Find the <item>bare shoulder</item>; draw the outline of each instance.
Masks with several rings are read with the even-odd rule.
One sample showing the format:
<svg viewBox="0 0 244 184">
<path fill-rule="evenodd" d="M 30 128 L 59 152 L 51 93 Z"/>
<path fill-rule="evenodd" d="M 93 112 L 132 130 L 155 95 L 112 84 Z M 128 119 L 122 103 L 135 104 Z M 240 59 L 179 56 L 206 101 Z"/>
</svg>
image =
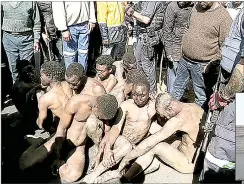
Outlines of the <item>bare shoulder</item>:
<svg viewBox="0 0 244 184">
<path fill-rule="evenodd" d="M 54 94 L 55 93 L 49 92 L 47 93 L 43 94 L 45 95 L 40 96 L 38 104 L 39 108 L 41 106 L 50 106 L 55 98 L 56 98 Z"/>
<path fill-rule="evenodd" d="M 197 116 L 201 116 L 206 113 L 204 111 L 198 104 L 194 103 L 190 103 L 188 105 L 191 113 L 192 112 L 193 113 Z"/>
<path fill-rule="evenodd" d="M 90 80 L 93 93 L 97 96 L 100 96 L 106 94 L 105 88 L 103 86 L 100 82 L 95 79 L 91 78 L 88 79 Z"/>
<path fill-rule="evenodd" d="M 132 106 L 133 104 L 134 106 L 134 101 L 132 99 L 128 99 L 128 100 L 122 102 L 120 106 L 121 108 L 126 109 Z"/>
<path fill-rule="evenodd" d="M 117 82 L 117 80 L 114 74 L 110 74 L 109 79 L 110 81 Z"/>
<path fill-rule="evenodd" d="M 80 95 L 75 95 L 70 98 L 67 104 L 72 105 L 74 105 L 84 103 L 88 101 L 89 101 L 90 96 L 89 95 L 79 94 Z"/>
</svg>

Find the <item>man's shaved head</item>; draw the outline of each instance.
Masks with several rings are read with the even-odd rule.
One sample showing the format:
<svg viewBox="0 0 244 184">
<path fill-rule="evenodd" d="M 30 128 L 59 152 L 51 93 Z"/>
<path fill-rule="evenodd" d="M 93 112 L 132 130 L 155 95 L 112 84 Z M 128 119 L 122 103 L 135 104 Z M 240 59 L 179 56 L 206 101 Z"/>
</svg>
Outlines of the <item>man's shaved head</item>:
<svg viewBox="0 0 244 184">
<path fill-rule="evenodd" d="M 79 63 L 74 62 L 76 63 L 71 63 L 68 67 L 65 74 L 68 78 L 70 78 L 74 76 L 78 78 L 79 79 L 80 79 L 85 76 L 85 74 L 84 67 Z"/>
<path fill-rule="evenodd" d="M 65 68 L 59 63 L 55 61 L 48 61 L 50 62 L 46 62 L 42 64 L 41 69 L 41 73 L 45 74 L 50 80 L 54 82 L 63 81 L 65 80 Z"/>
<path fill-rule="evenodd" d="M 157 95 L 155 106 L 156 104 L 156 108 L 161 107 L 165 108 L 166 107 L 173 101 L 177 101 L 176 100 L 173 96 L 168 93 L 160 93 L 159 95 L 158 93 L 158 97 Z"/>
<path fill-rule="evenodd" d="M 109 68 L 111 68 L 113 63 L 116 61 L 109 55 L 103 55 L 99 57 L 98 57 L 96 61 L 96 64 L 103 65 L 105 65 Z"/>
<path fill-rule="evenodd" d="M 97 101 L 98 107 L 97 107 L 100 120 L 101 119 L 108 120 L 113 119 L 116 114 L 118 108 L 118 104 L 117 100 L 115 96 L 108 94 L 107 94 L 97 97 Z"/>
<path fill-rule="evenodd" d="M 147 79 L 145 75 L 146 74 L 143 74 L 140 70 L 136 69 L 134 70 L 132 70 L 128 72 L 126 79 L 126 81 L 125 81 L 127 84 L 132 83 L 136 83 L 140 81 L 140 82 L 144 81 L 145 83 L 147 80 Z"/>
</svg>

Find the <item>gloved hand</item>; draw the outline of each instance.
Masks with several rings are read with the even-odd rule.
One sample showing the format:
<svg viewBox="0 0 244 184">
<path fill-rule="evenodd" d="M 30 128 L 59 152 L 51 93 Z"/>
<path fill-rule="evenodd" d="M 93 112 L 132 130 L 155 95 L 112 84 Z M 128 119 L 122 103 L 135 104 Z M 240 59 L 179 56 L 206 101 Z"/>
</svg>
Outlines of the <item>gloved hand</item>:
<svg viewBox="0 0 244 184">
<path fill-rule="evenodd" d="M 127 4 L 124 11 L 127 16 L 132 17 L 134 13 L 134 6 L 130 4 Z"/>
<path fill-rule="evenodd" d="M 65 163 L 63 160 L 56 159 L 51 166 L 52 172 L 52 173 L 54 176 L 58 176 L 59 172 L 59 169 L 61 166 L 62 165 Z"/>
<path fill-rule="evenodd" d="M 61 158 L 61 154 L 63 146 L 65 139 L 65 137 L 56 137 L 55 140 L 54 144 L 52 145 L 52 149 L 56 155 L 59 160 Z"/>
<path fill-rule="evenodd" d="M 209 106 L 212 111 L 225 107 L 228 103 L 228 102 L 221 98 L 217 92 L 215 93 L 213 93 L 210 98 L 209 105 Z"/>
</svg>

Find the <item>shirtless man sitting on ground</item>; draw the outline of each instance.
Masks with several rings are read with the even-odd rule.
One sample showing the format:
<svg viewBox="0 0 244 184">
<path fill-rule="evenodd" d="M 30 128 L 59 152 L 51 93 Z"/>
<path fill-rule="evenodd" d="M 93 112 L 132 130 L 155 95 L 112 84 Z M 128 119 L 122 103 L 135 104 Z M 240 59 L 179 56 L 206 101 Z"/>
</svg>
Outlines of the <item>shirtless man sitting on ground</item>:
<svg viewBox="0 0 244 184">
<path fill-rule="evenodd" d="M 98 97 L 80 94 L 72 97 L 68 102 L 65 107 L 65 113 L 64 118 L 62 124 L 70 124 L 67 133 L 66 140 L 59 137 L 55 141 L 56 145 L 51 142 L 46 143 L 42 146 L 45 150 L 46 155 L 52 151 L 59 155 L 57 160 L 55 162 L 57 163 L 56 168 L 62 182 L 73 182 L 80 178 L 83 173 L 84 168 L 85 164 L 85 147 L 88 130 L 87 129 L 86 124 L 90 124 L 94 131 L 90 133 L 97 133 L 97 129 L 102 130 L 104 129 L 101 119 L 107 121 L 115 116 L 118 106 L 116 98 L 112 95 L 106 94 Z M 32 158 L 35 155 L 39 156 L 40 147 L 35 150 L 32 150 L 30 154 L 32 153 Z M 45 159 L 43 157 L 37 161 L 41 162 Z M 25 162 L 31 161 L 31 158 Z M 97 125 L 102 126 L 97 128 Z"/>
<path fill-rule="evenodd" d="M 66 118 L 67 123 L 73 116 L 72 123 L 67 133 L 67 139 L 71 141 L 76 147 L 76 150 L 70 157 L 66 162 L 66 163 L 59 168 L 59 172 L 61 179 L 67 182 L 73 182 L 80 178 L 83 173 L 84 168 L 85 164 L 85 144 L 87 136 L 91 136 L 92 140 L 101 141 L 103 131 L 105 126 L 102 121 L 103 120 L 106 122 L 113 118 L 117 111 L 118 106 L 116 98 L 112 95 L 106 94 L 101 96 L 97 97 L 86 95 L 76 95 L 72 97 L 69 101 L 66 106 L 66 111 L 68 114 Z M 87 126 L 90 126 L 89 130 Z"/>
<path fill-rule="evenodd" d="M 155 154 L 164 162 L 178 171 L 182 173 L 193 173 L 195 165 L 197 158 L 197 153 L 199 149 L 200 145 L 201 138 L 203 138 L 203 134 L 201 130 L 199 131 L 202 122 L 204 122 L 205 116 L 203 109 L 195 103 L 182 103 L 173 98 L 170 94 L 166 93 L 162 93 L 157 96 L 156 102 L 156 110 L 158 114 L 162 117 L 166 117 L 168 120 L 163 127 L 147 138 L 140 143 L 139 145 L 123 158 L 119 167 L 120 173 L 130 161 L 139 157 L 128 171 L 122 176 L 121 181 L 123 183 L 129 182 L 136 176 L 148 167 L 151 163 Z M 177 148 L 174 147 L 167 142 L 166 139 L 174 135 L 177 132 L 181 133 L 182 137 L 181 142 Z"/>
<path fill-rule="evenodd" d="M 102 84 L 95 79 L 86 76 L 85 73 L 83 66 L 79 63 L 73 63 L 71 64 L 70 64 L 66 71 L 65 76 L 65 80 L 69 83 L 70 87 L 73 91 L 73 94 L 85 94 L 93 96 L 99 96 L 105 94 L 106 94 L 106 92 Z"/>
<path fill-rule="evenodd" d="M 54 144 L 56 137 L 66 137 L 66 132 L 70 122 L 64 124 L 64 119 L 66 118 L 66 114 L 64 108 L 69 99 L 72 95 L 72 91 L 69 87 L 68 83 L 65 82 L 65 70 L 60 63 L 53 61 L 44 63 L 41 67 L 41 84 L 43 87 L 50 88 L 50 90 L 39 98 L 38 106 L 39 110 L 39 115 L 37 120 L 37 124 L 41 129 L 44 121 L 47 117 L 48 108 L 49 108 L 56 117 L 60 118 L 56 132 L 54 136 L 43 145 L 36 149 L 35 152 L 30 151 L 36 148 L 34 147 L 39 145 L 34 145 L 33 144 L 34 148 L 32 146 L 23 153 L 20 159 L 20 168 L 25 169 L 30 167 L 41 161 L 46 158 L 47 154 L 51 149 L 51 145 Z"/>
<path fill-rule="evenodd" d="M 47 92 L 44 95 L 40 96 L 38 101 L 39 115 L 37 120 L 37 124 L 40 129 L 44 128 L 42 127 L 43 123 L 47 116 L 47 110 L 50 109 L 54 115 L 60 118 L 62 118 L 64 108 L 69 99 L 72 95 L 72 91 L 69 86 L 69 85 L 65 80 L 65 70 L 63 66 L 59 63 L 57 62 L 51 61 L 43 64 L 40 71 L 41 75 L 40 77 L 41 79 L 41 84 L 43 88 L 47 88 Z"/>
<path fill-rule="evenodd" d="M 95 182 L 96 178 L 104 172 L 109 169 L 115 165 L 128 153 L 132 150 L 134 146 L 140 142 L 147 134 L 151 124 L 152 119 L 156 112 L 155 109 L 155 103 L 149 99 L 149 85 L 147 80 L 138 82 L 134 85 L 132 93 L 133 98 L 123 102 L 119 109 L 117 120 L 116 119 L 117 124 L 114 124 L 111 129 L 109 135 L 109 139 L 106 143 L 102 162 L 97 167 L 92 173 L 85 176 L 83 182 L 91 183 Z"/>
<path fill-rule="evenodd" d="M 98 57 L 96 61 L 96 68 L 97 74 L 95 78 L 97 80 L 103 85 L 106 91 L 106 93 L 110 93 L 111 91 L 117 83 L 117 79 L 115 77 L 112 73 L 113 72 L 112 65 L 114 61 L 114 59 L 109 55 L 103 55 L 99 57 Z"/>
</svg>

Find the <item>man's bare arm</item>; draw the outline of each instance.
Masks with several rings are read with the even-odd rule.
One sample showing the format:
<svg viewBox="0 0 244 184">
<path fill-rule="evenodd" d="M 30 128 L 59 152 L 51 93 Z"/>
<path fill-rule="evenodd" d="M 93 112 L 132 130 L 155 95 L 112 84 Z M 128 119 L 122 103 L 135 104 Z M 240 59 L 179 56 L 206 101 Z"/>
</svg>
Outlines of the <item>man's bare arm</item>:
<svg viewBox="0 0 244 184">
<path fill-rule="evenodd" d="M 95 96 L 100 96 L 106 94 L 106 92 L 105 88 L 101 85 L 94 85 L 93 88 L 93 92 Z"/>
<path fill-rule="evenodd" d="M 105 88 L 106 92 L 106 93 L 110 93 L 111 91 L 117 83 L 117 79 L 114 77 L 110 79 L 107 84 Z"/>
<path fill-rule="evenodd" d="M 235 97 L 235 93 L 243 92 L 244 90 L 244 63 L 243 61 L 244 59 L 242 59 L 240 64 L 237 64 L 228 83 L 223 90 L 219 91 L 221 92 L 219 93 L 221 98 L 227 101 L 229 101 Z"/>
<path fill-rule="evenodd" d="M 46 118 L 47 118 L 47 114 L 48 108 L 50 104 L 50 102 L 47 98 L 45 94 L 44 96 L 40 96 L 38 105 L 39 113 L 37 121 L 37 126 L 38 124 L 39 128 L 42 128 L 43 123 Z"/>
<path fill-rule="evenodd" d="M 116 120 L 115 125 L 113 125 L 110 131 L 109 136 L 109 140 L 107 144 L 106 143 L 106 148 L 107 150 L 111 150 L 114 144 L 120 133 L 124 123 L 126 116 L 126 111 L 127 113 L 126 107 L 126 103 L 128 102 L 124 102 L 120 105 L 122 106 L 118 109 L 118 112 Z"/>
<path fill-rule="evenodd" d="M 133 15 L 137 20 L 146 24 L 148 24 L 152 21 L 151 20 L 149 17 L 141 15 L 139 12 L 134 11 Z"/>
<path fill-rule="evenodd" d="M 152 123 L 150 127 L 149 132 L 150 134 L 154 134 L 162 129 L 163 127 L 158 124 L 157 121 L 156 121 L 152 122 Z"/>
<path fill-rule="evenodd" d="M 71 97 L 67 103 L 64 109 L 62 117 L 60 117 L 60 122 L 59 122 L 55 136 L 58 137 L 65 137 L 68 128 L 72 122 L 74 114 L 78 111 L 79 105 L 80 107 L 81 102 L 80 100 L 82 95 L 78 95 Z"/>
<path fill-rule="evenodd" d="M 124 159 L 128 161 L 132 160 L 146 153 L 150 150 L 156 145 L 160 142 L 164 141 L 166 139 L 172 135 L 178 130 L 181 130 L 182 124 L 183 123 L 179 120 L 175 118 L 171 118 L 164 126 L 161 130 L 154 134 L 150 136 L 144 140 L 134 149 L 128 154 L 126 156 Z"/>
</svg>

